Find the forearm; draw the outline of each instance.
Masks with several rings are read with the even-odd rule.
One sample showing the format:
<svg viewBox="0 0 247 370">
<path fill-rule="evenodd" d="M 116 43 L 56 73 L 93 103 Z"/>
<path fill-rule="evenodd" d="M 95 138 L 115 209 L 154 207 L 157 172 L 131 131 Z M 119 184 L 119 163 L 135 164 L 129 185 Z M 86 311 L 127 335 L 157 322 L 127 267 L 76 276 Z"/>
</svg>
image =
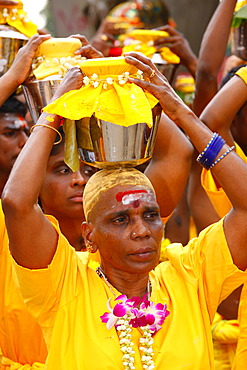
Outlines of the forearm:
<svg viewBox="0 0 247 370">
<path fill-rule="evenodd" d="M 1 90 L 0 99 L 0 106 L 4 103 L 13 92 L 18 88 L 19 84 L 17 80 L 11 73 L 7 72 L 0 78 L 0 92 Z"/>
<path fill-rule="evenodd" d="M 247 200 L 243 199 L 243 195 L 246 191 L 247 171 L 247 165 L 234 153 L 229 153 L 227 156 L 211 169 L 212 172 L 219 182 L 232 204 L 233 208 L 247 212 Z M 182 128 L 189 137 L 191 141 L 199 153 L 203 151 L 214 133 L 207 127 L 188 109 L 186 113 L 186 106 L 183 111 L 178 108 L 177 117 L 174 116 L 174 121 L 182 127 Z M 218 158 L 226 152 L 229 148 L 229 146 L 225 144 L 220 151 L 217 157 Z M 236 191 L 236 184 L 238 184 L 238 191 Z"/>
<path fill-rule="evenodd" d="M 203 37 L 199 54 L 196 75 L 196 90 L 193 108 L 196 114 L 200 115 L 202 111 L 209 102 L 218 91 L 218 85 L 217 76 L 224 60 L 227 45 L 229 37 L 231 22 L 236 2 L 236 0 L 223 0 L 219 5 L 208 26 Z"/>
<path fill-rule="evenodd" d="M 225 54 L 227 45 L 229 38 L 230 29 L 233 15 L 235 7 L 237 0 L 223 0 L 219 5 L 209 23 L 203 37 L 201 45 L 199 54 L 198 69 L 198 74 L 202 70 L 208 72 L 212 76 L 216 76 L 222 64 Z"/>
<path fill-rule="evenodd" d="M 160 210 L 161 216 L 166 217 L 172 213 L 180 198 L 186 184 L 189 175 L 191 163 L 192 145 L 181 130 L 172 123 L 169 118 L 163 114 L 159 126 L 152 159 L 145 172 L 151 181 L 155 189 Z"/>
<path fill-rule="evenodd" d="M 247 100 L 247 86 L 245 82 L 238 76 L 234 76 L 218 93 L 216 98 L 211 101 L 207 106 L 203 112 L 200 117 L 203 122 L 213 131 L 217 132 L 226 140 L 229 145 L 232 145 L 233 141 L 230 130 L 231 125 L 236 115 L 239 110 Z"/>
</svg>

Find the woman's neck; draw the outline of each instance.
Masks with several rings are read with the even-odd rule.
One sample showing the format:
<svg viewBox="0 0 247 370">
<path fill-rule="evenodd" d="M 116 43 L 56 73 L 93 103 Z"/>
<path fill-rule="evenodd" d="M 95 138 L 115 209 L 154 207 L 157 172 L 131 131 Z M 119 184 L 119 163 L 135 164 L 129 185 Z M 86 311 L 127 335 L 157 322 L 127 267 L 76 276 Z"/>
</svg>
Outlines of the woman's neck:
<svg viewBox="0 0 247 370">
<path fill-rule="evenodd" d="M 61 220 L 58 219 L 59 225 L 62 233 L 67 239 L 72 247 L 77 251 L 86 250 L 84 240 L 81 233 L 81 224 L 83 221 L 82 219 L 80 220 L 73 219 Z"/>
<path fill-rule="evenodd" d="M 101 266 L 98 270 L 98 274 L 105 282 L 109 287 L 111 291 L 111 286 L 116 289 L 120 293 L 125 295 L 129 298 L 136 297 L 141 297 L 141 298 L 145 296 L 145 294 L 151 295 L 151 284 L 149 280 L 149 276 L 147 273 L 141 274 L 132 274 L 117 271 L 116 275 L 113 273 L 106 275 L 103 268 Z"/>
</svg>

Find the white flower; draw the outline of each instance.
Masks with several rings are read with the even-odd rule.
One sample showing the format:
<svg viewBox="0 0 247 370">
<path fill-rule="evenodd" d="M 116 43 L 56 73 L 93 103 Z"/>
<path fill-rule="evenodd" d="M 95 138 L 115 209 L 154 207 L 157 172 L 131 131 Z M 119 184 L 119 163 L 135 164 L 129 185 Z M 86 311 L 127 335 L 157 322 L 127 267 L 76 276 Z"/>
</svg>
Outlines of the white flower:
<svg viewBox="0 0 247 370">
<path fill-rule="evenodd" d="M 111 77 L 107 77 L 106 79 L 106 83 L 110 85 L 114 84 L 113 83 L 113 79 Z"/>
<path fill-rule="evenodd" d="M 94 81 L 98 80 L 98 75 L 95 73 L 93 73 L 93 75 L 91 77 L 92 80 Z"/>
<path fill-rule="evenodd" d="M 87 76 L 86 75 L 83 79 L 84 86 L 85 85 L 89 85 L 90 81 L 90 78 Z"/>
</svg>

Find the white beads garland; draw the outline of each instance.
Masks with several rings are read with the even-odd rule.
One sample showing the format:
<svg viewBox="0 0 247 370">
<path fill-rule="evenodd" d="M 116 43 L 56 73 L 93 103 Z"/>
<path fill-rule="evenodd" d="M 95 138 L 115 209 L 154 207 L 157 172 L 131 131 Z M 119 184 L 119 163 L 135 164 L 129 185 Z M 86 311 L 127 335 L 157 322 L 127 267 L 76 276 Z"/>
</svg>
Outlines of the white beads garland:
<svg viewBox="0 0 247 370">
<path fill-rule="evenodd" d="M 23 12 L 20 14 L 18 13 L 18 9 L 16 8 L 11 9 L 3 8 L 2 12 L 0 12 L 1 16 L 7 21 L 7 17 L 8 18 L 13 21 L 20 20 L 25 23 L 31 22 L 30 21 L 30 20 Z"/>
<path fill-rule="evenodd" d="M 132 341 L 132 328 L 129 322 L 131 318 L 129 314 L 124 316 L 117 321 L 117 329 L 119 333 L 120 341 L 120 347 L 123 354 L 122 360 L 124 370 L 135 369 L 134 363 L 135 361 L 135 352 L 133 349 L 134 345 Z M 141 327 L 143 334 L 139 341 L 140 344 L 139 349 L 141 354 L 142 368 L 146 370 L 151 370 L 155 369 L 153 345 L 154 341 L 151 330 L 147 327 Z"/>
<path fill-rule="evenodd" d="M 88 86 L 90 84 L 95 88 L 96 88 L 101 84 L 99 83 L 103 82 L 103 89 L 105 89 L 105 90 L 109 88 L 109 86 L 113 85 L 115 81 L 120 85 L 123 85 L 127 83 L 130 76 L 130 74 L 129 72 L 125 72 L 122 74 L 117 76 L 116 78 L 108 77 L 105 79 L 100 79 L 98 75 L 95 73 L 93 73 L 90 77 L 86 76 L 83 78 L 83 82 L 85 86 Z M 143 75 L 142 71 L 137 71 L 135 77 L 139 79 L 143 79 Z M 82 68 L 83 70 L 83 65 Z"/>
</svg>

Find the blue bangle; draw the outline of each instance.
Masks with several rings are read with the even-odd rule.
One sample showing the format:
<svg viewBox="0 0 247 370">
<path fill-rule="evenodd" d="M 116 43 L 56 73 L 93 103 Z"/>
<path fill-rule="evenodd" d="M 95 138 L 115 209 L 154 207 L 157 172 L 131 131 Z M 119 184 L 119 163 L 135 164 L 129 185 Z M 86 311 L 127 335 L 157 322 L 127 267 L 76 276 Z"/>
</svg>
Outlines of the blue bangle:
<svg viewBox="0 0 247 370">
<path fill-rule="evenodd" d="M 203 151 L 197 158 L 197 162 L 199 163 L 208 170 L 212 165 L 214 163 L 217 156 L 224 145 L 225 141 L 221 136 L 216 133 L 214 133 L 209 142 Z"/>
<path fill-rule="evenodd" d="M 210 169 L 212 168 L 218 163 L 227 155 L 234 149 L 235 149 L 235 146 L 230 147 L 225 153 L 224 153 L 211 165 Z"/>
</svg>

